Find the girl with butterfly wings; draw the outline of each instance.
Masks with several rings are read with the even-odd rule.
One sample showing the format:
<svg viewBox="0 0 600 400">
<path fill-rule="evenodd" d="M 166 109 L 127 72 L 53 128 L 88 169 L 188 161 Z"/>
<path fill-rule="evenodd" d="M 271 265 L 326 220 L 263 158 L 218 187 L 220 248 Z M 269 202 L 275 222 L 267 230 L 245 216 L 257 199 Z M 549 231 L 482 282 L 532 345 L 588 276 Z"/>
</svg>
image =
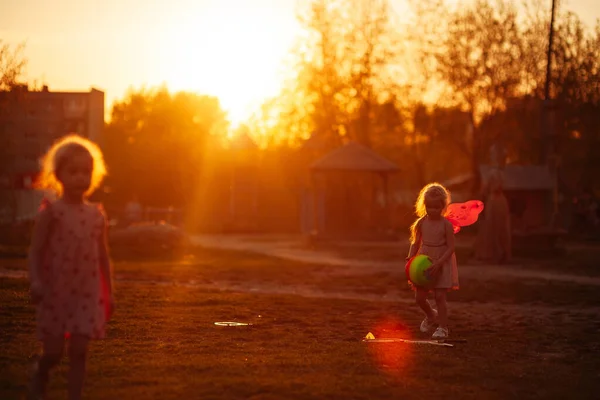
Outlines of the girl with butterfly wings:
<svg viewBox="0 0 600 400">
<path fill-rule="evenodd" d="M 450 193 L 445 187 L 437 183 L 432 183 L 425 186 L 419 194 L 415 207 L 418 218 L 411 227 L 411 245 L 406 261 L 410 262 L 413 257 L 419 254 L 427 255 L 433 263 L 429 270 L 433 278 L 432 285 L 426 288 L 412 285 L 416 292 L 416 302 L 426 315 L 420 326 L 421 332 L 425 333 L 437 326 L 432 338 L 441 340 L 449 336 L 448 325 L 446 293 L 450 290 L 459 288 L 458 271 L 454 249 L 454 234 L 459 232 L 461 227 L 470 225 L 477 221 L 479 215 L 483 209 L 482 201 L 473 200 L 465 203 L 450 203 Z M 430 291 L 434 292 L 437 310 L 432 308 L 427 298 Z"/>
</svg>

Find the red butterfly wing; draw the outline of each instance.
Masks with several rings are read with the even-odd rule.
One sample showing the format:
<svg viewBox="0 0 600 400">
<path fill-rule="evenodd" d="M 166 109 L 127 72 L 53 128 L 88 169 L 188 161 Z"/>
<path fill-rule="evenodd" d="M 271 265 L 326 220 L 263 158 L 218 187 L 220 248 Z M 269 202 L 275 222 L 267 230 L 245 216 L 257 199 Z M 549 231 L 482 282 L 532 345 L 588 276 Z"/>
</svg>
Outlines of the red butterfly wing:
<svg viewBox="0 0 600 400">
<path fill-rule="evenodd" d="M 452 224 L 454 228 L 454 233 L 458 233 L 460 231 L 460 227 L 468 226 L 473 224 L 478 220 L 479 214 L 484 210 L 484 203 L 478 200 L 471 200 L 464 203 L 453 203 L 448 206 L 446 217 Z"/>
</svg>

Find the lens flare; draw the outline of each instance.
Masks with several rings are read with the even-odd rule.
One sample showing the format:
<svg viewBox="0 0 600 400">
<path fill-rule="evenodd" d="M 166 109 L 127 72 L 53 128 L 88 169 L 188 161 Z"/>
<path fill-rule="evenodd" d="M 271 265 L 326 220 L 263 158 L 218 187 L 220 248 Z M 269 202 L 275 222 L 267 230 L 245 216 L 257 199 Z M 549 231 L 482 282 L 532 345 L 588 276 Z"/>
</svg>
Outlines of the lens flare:
<svg viewBox="0 0 600 400">
<path fill-rule="evenodd" d="M 411 364 L 411 360 L 413 356 L 413 346 L 402 343 L 366 343 L 375 364 L 380 370 L 395 377 L 399 377 L 404 375 Z M 401 338 L 412 339 L 411 335 L 405 324 L 397 319 L 390 317 L 380 322 L 373 327 L 370 332 L 378 339 L 389 338 Z"/>
</svg>

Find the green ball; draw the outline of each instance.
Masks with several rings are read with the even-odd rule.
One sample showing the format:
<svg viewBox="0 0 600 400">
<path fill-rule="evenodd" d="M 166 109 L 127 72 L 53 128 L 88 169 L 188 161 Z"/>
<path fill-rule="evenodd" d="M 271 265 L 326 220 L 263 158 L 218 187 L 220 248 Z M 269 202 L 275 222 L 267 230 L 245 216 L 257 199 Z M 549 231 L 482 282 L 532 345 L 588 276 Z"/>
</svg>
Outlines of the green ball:
<svg viewBox="0 0 600 400">
<path fill-rule="evenodd" d="M 429 274 L 424 273 L 433 263 L 429 257 L 425 255 L 419 255 L 413 258 L 408 268 L 409 272 L 409 278 L 412 283 L 417 286 L 425 287 L 432 283 Z"/>
</svg>

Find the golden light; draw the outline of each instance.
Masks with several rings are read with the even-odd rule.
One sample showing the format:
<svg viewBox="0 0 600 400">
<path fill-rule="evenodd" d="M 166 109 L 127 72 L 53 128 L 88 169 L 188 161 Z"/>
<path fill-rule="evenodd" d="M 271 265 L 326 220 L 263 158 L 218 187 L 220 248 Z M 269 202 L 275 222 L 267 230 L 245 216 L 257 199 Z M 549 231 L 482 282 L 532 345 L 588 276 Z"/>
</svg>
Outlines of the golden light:
<svg viewBox="0 0 600 400">
<path fill-rule="evenodd" d="M 171 27 L 156 34 L 157 50 L 161 55 L 159 65 L 149 66 L 155 74 L 162 77 L 170 90 L 189 90 L 217 96 L 234 126 L 246 120 L 262 103 L 266 98 L 277 94 L 281 86 L 280 72 L 283 66 L 283 60 L 288 53 L 293 41 L 297 27 L 290 23 L 290 16 L 287 12 L 282 14 L 283 10 L 268 6 L 268 2 L 236 2 L 233 8 L 231 2 L 214 2 L 212 7 L 199 10 L 188 9 L 185 14 L 172 19 Z"/>
</svg>

